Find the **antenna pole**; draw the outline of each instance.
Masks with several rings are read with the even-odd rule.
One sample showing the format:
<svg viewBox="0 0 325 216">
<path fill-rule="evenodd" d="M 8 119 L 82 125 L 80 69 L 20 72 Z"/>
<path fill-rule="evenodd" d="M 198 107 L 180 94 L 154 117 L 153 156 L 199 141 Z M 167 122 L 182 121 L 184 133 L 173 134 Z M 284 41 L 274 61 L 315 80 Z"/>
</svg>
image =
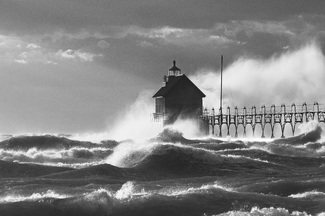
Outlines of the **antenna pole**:
<svg viewBox="0 0 325 216">
<path fill-rule="evenodd" d="M 223 55 L 221 55 L 221 72 L 220 76 L 221 74 L 220 78 L 221 76 L 220 92 L 220 109 L 219 124 L 220 122 L 219 129 L 219 137 L 222 137 L 222 123 L 223 119 L 222 108 L 222 88 L 223 80 L 222 76 L 223 70 Z"/>
<path fill-rule="evenodd" d="M 221 55 L 221 77 L 220 92 L 220 106 L 221 116 L 222 114 L 222 101 L 223 93 L 222 94 L 223 87 L 223 55 Z"/>
</svg>

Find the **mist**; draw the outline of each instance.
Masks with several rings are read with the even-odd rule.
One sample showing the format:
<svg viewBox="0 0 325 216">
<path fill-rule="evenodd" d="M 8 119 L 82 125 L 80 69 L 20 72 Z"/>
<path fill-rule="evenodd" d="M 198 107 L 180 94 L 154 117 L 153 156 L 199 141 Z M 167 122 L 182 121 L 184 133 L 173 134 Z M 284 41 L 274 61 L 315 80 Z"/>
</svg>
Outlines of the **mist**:
<svg viewBox="0 0 325 216">
<path fill-rule="evenodd" d="M 268 110 L 272 104 L 279 106 L 284 103 L 288 106 L 296 102 L 297 110 L 301 109 L 301 105 L 305 102 L 312 108 L 312 104 L 317 100 L 322 108 L 323 101 L 325 101 L 325 91 L 322 91 L 325 80 L 325 57 L 321 49 L 316 42 L 311 42 L 296 50 L 288 51 L 275 55 L 268 59 L 262 59 L 246 57 L 241 57 L 231 64 L 225 67 L 223 75 L 224 82 L 223 99 L 223 109 L 229 106 L 233 109 L 236 105 L 241 110 L 245 105 L 249 110 L 251 106 L 256 106 L 258 111 L 261 106 L 265 104 Z M 123 139 L 148 139 L 154 137 L 163 130 L 163 126 L 162 122 L 154 122 L 150 115 L 154 112 L 154 100 L 152 97 L 154 90 L 147 90 L 140 93 L 137 99 L 129 106 L 120 112 L 113 124 L 109 125 L 106 132 L 82 136 L 82 139 L 97 141 L 108 139 L 122 140 Z M 219 109 L 220 85 L 220 71 L 216 71 L 201 69 L 189 78 L 207 95 L 204 99 L 204 107 L 210 110 L 213 108 Z M 199 135 L 199 128 L 190 120 L 179 119 L 171 127 L 182 132 L 185 137 L 193 137 Z M 297 127 L 297 133 L 307 131 L 302 127 Z M 286 127 L 286 131 L 290 131 L 290 127 Z"/>
<path fill-rule="evenodd" d="M 120 140 L 125 138 L 136 139 L 150 138 L 158 134 L 161 130 L 162 126 L 162 122 L 154 122 L 151 116 L 152 113 L 154 113 L 154 106 L 153 91 L 146 90 L 140 93 L 140 94 L 133 104 L 125 110 L 124 110 L 120 116 L 118 116 L 112 128 L 108 133 L 109 137 Z"/>
<path fill-rule="evenodd" d="M 157 135 L 162 129 L 162 122 L 154 122 L 151 116 L 152 113 L 154 113 L 154 108 L 153 91 L 149 90 L 143 90 L 139 95 L 135 100 L 135 101 L 123 109 L 120 110 L 112 123 L 108 123 L 105 131 L 97 133 L 87 133 L 75 135 L 74 134 L 73 138 L 79 140 L 86 140 L 94 142 L 99 142 L 103 140 L 115 140 L 122 141 L 128 139 L 130 139 L 142 141 L 146 139 L 151 138 Z"/>
<path fill-rule="evenodd" d="M 281 111 L 280 105 L 284 103 L 289 111 L 292 103 L 295 103 L 297 111 L 302 110 L 302 105 L 305 101 L 309 110 L 313 109 L 314 102 L 318 102 L 320 106 L 320 110 L 324 110 L 325 93 L 322 88 L 325 82 L 325 57 L 320 47 L 314 40 L 296 50 L 287 51 L 275 55 L 268 59 L 262 59 L 247 57 L 241 57 L 231 64 L 225 67 L 223 74 L 223 97 L 222 106 L 224 111 L 229 106 L 233 112 L 236 105 L 241 113 L 245 106 L 250 113 L 252 106 L 256 106 L 257 113 L 264 104 L 268 112 L 272 105 L 276 105 L 276 110 Z M 214 107 L 217 111 L 220 106 L 220 71 L 214 71 L 202 69 L 189 78 L 208 96 L 204 100 L 204 108 L 210 110 Z M 305 123 L 296 128 L 296 135 L 306 131 Z M 286 125 L 285 130 L 285 135 L 292 135 L 290 127 Z M 276 125 L 276 137 L 279 137 L 280 128 L 278 129 L 279 125 Z M 265 130 L 266 136 L 269 136 L 269 131 Z M 313 124 L 319 125 L 318 122 Z"/>
<path fill-rule="evenodd" d="M 316 42 L 311 42 L 296 50 L 290 51 L 275 55 L 268 59 L 262 59 L 245 57 L 241 57 L 230 65 L 225 67 L 223 75 L 223 108 L 229 106 L 233 109 L 236 105 L 239 108 L 256 106 L 257 108 L 263 105 L 269 107 L 273 104 L 280 106 L 283 102 L 288 106 L 295 102 L 298 110 L 304 101 L 308 104 L 313 104 L 317 100 L 321 105 L 325 98 L 325 93 L 322 88 L 325 82 L 325 57 L 320 47 Z M 204 100 L 204 106 L 209 109 L 213 108 L 219 108 L 220 86 L 220 70 L 216 71 L 201 69 L 189 78 L 208 96 Z"/>
<path fill-rule="evenodd" d="M 138 97 L 130 106 L 125 109 L 120 111 L 120 114 L 116 118 L 112 125 L 108 125 L 106 132 L 98 133 L 86 134 L 74 136 L 75 139 L 82 140 L 87 140 L 95 142 L 99 142 L 103 140 L 113 139 L 115 140 L 122 141 L 126 139 L 130 139 L 134 140 L 138 142 L 143 142 L 148 139 L 155 137 L 164 130 L 163 121 L 154 121 L 152 115 L 155 111 L 155 100 L 152 98 L 154 91 L 146 90 L 141 92 Z M 172 125 L 164 126 L 182 132 L 184 136 L 189 137 L 194 137 L 199 136 L 200 132 L 199 128 L 195 121 L 188 119 L 179 119 Z"/>
<path fill-rule="evenodd" d="M 131 139 L 138 142 L 144 142 L 147 140 L 155 137 L 164 130 L 163 121 L 154 121 L 152 115 L 155 111 L 155 100 L 151 97 L 155 94 L 153 90 L 145 90 L 139 94 L 135 101 L 119 113 L 116 117 L 113 123 L 108 125 L 106 130 L 104 132 L 94 133 L 87 133 L 74 135 L 72 139 L 82 140 L 86 140 L 94 142 L 99 142 L 103 140 L 114 140 L 123 141 L 127 139 Z M 173 125 L 164 126 L 181 132 L 185 137 L 198 137 L 201 133 L 199 127 L 196 122 L 190 119 L 177 119 Z"/>
</svg>

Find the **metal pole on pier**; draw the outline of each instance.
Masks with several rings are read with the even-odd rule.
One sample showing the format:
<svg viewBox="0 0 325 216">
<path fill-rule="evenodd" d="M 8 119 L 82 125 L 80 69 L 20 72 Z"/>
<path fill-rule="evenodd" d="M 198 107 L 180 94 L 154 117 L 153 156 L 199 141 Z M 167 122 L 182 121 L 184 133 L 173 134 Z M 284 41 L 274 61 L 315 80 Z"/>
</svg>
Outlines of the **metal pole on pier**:
<svg viewBox="0 0 325 216">
<path fill-rule="evenodd" d="M 220 108 L 222 114 L 222 95 L 223 95 L 222 91 L 223 87 L 222 88 L 223 80 L 223 76 L 222 78 L 223 72 L 223 55 L 221 55 L 221 76 L 220 74 L 221 78 L 220 82 L 221 80 L 220 89 Z"/>
<path fill-rule="evenodd" d="M 223 80 L 223 76 L 222 78 L 223 72 L 223 55 L 221 55 L 221 70 L 220 79 L 221 77 L 220 82 L 221 82 L 220 85 L 220 110 L 219 108 L 220 112 L 220 121 L 219 119 L 220 125 L 219 136 L 222 137 L 222 123 L 223 119 L 222 108 L 222 94 L 223 96 L 222 92 L 223 86 L 222 88 Z"/>
</svg>

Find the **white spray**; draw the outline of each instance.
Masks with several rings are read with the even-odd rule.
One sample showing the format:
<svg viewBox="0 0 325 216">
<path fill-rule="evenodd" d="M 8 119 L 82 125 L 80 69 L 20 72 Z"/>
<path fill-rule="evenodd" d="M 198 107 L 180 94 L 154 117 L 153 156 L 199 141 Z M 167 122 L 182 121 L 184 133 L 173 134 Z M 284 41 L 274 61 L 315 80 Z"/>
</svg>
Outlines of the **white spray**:
<svg viewBox="0 0 325 216">
<path fill-rule="evenodd" d="M 297 50 L 291 51 L 287 51 L 280 55 L 276 55 L 267 60 L 246 58 L 242 57 L 224 69 L 224 94 L 223 107 L 232 107 L 237 106 L 242 109 L 245 106 L 249 108 L 254 105 L 258 108 L 264 104 L 267 106 L 276 105 L 296 103 L 298 111 L 303 102 L 312 103 L 315 101 L 325 102 L 325 93 L 322 89 L 325 82 L 325 58 L 320 47 L 314 41 Z M 154 112 L 154 100 L 152 99 L 153 91 L 146 91 L 141 93 L 135 102 L 126 110 L 122 111 L 109 131 L 107 132 L 78 137 L 79 139 L 97 141 L 108 139 L 115 139 L 119 140 L 130 139 L 145 139 L 153 137 L 162 131 L 162 123 L 157 123 L 152 121 L 150 114 Z M 219 87 L 220 73 L 217 71 L 212 71 L 201 69 L 194 75 L 189 77 L 207 96 L 204 100 L 204 106 L 208 108 L 215 108 L 219 107 L 220 85 Z M 174 126 L 183 133 L 187 137 L 192 137 L 197 135 L 197 128 L 189 121 L 179 120 Z"/>
</svg>

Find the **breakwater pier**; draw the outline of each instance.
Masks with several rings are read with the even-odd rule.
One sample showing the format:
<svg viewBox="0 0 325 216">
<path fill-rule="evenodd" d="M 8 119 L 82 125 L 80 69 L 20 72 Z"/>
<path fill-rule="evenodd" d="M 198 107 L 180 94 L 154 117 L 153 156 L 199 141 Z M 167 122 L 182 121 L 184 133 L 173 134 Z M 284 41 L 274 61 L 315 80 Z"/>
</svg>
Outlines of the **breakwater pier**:
<svg viewBox="0 0 325 216">
<path fill-rule="evenodd" d="M 233 110 L 229 106 L 224 110 L 220 109 L 216 111 L 212 108 L 211 110 L 205 109 L 200 117 L 203 121 L 204 126 L 207 133 L 215 134 L 219 136 L 223 136 L 222 132 L 222 128 L 225 124 L 227 136 L 231 136 L 238 137 L 238 132 L 240 127 L 244 128 L 242 136 L 246 136 L 247 127 L 251 127 L 254 136 L 257 127 L 260 127 L 262 132 L 261 137 L 265 139 L 265 131 L 267 126 L 269 125 L 271 136 L 271 138 L 274 138 L 275 131 L 275 127 L 278 123 L 281 129 L 281 137 L 284 138 L 285 127 L 290 127 L 294 136 L 297 125 L 314 120 L 325 123 L 325 107 L 321 106 L 317 101 L 313 104 L 304 104 L 297 106 L 293 103 L 290 107 L 283 104 L 280 106 L 271 105 L 269 108 L 264 105 L 259 108 L 252 106 L 249 110 L 245 107 L 239 110 L 236 106 Z M 231 134 L 232 131 L 235 134 Z"/>
</svg>

